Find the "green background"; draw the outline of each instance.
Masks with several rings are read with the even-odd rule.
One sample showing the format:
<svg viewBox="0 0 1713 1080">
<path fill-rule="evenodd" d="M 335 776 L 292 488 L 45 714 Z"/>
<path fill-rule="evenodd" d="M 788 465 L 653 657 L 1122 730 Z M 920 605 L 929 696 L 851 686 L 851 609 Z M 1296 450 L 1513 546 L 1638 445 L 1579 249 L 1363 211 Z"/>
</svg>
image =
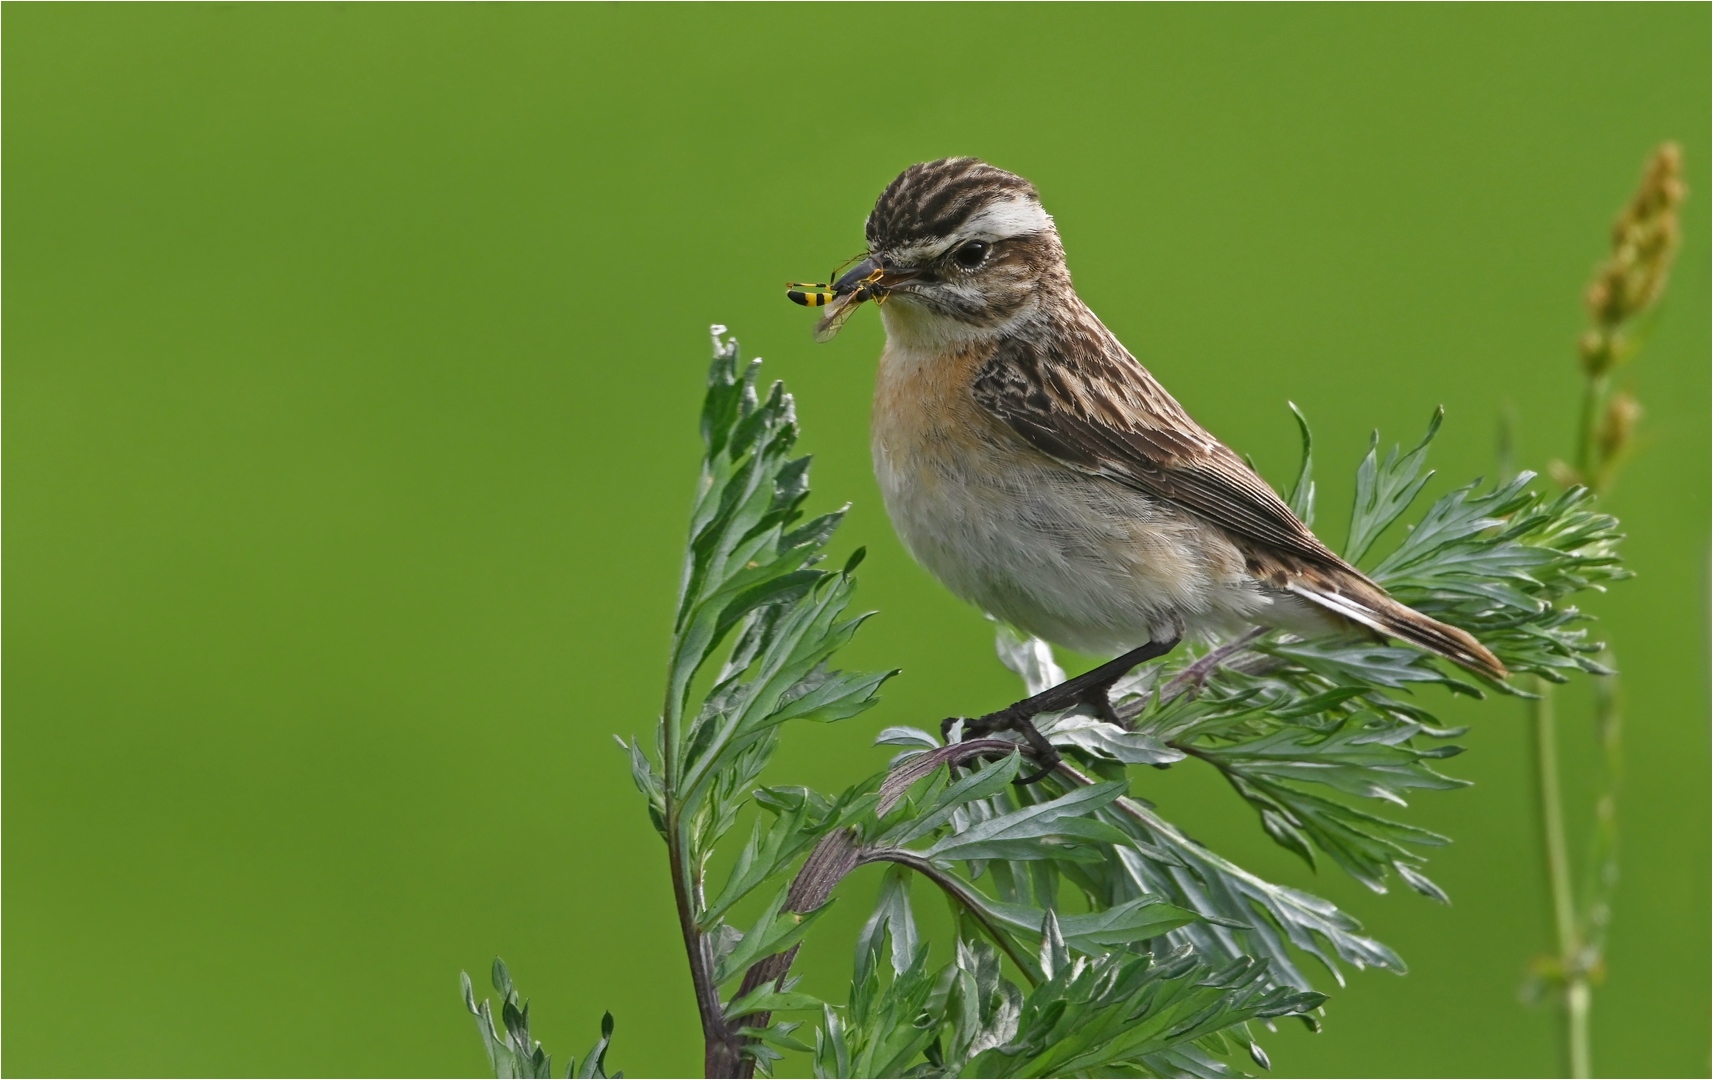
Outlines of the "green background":
<svg viewBox="0 0 1713 1080">
<path fill-rule="evenodd" d="M 869 715 L 789 737 L 776 777 L 834 789 L 880 766 L 875 729 L 995 707 L 1016 694 L 983 621 L 917 570 L 893 539 L 869 471 L 865 422 L 880 328 L 868 312 L 825 347 L 779 289 L 859 251 L 864 213 L 884 183 L 911 161 L 970 152 L 1033 178 L 1058 220 L 1083 296 L 1204 423 L 1280 479 L 1295 466 L 1294 399 L 1317 426 L 1323 533 L 1341 542 L 1353 468 L 1371 428 L 1412 439 L 1441 402 L 1440 486 L 1491 472 L 1497 413 L 1515 408 L 1520 462 L 1538 467 L 1569 450 L 1582 289 L 1652 145 L 1682 139 L 1691 194 L 1672 297 L 1631 379 L 1646 409 L 1641 454 L 1609 505 L 1625 519 L 1636 579 L 1593 601 L 1629 675 L 1624 875 L 1594 1027 L 1596 1067 L 1609 1074 L 1708 1074 L 1709 9 L 1706 5 L 1466 7 L 302 6 L 6 6 L 5 11 L 5 1071 L 14 1074 L 476 1074 L 484 1065 L 455 977 L 507 956 L 549 1049 L 582 1053 L 604 1008 L 619 1019 L 613 1063 L 633 1076 L 690 1073 L 701 1060 L 662 853 L 609 734 L 646 731 L 657 707 L 711 321 L 727 322 L 797 393 L 821 507 L 855 502 L 838 546 L 869 546 L 858 602 L 881 610 L 852 650 L 854 666 L 905 668 Z M 1335 996 L 1321 1037 L 1290 1028 L 1268 1042 L 1280 1075 L 1542 1075 L 1556 1068 L 1552 1014 L 1517 1001 L 1525 965 L 1549 943 L 1519 704 L 1501 700 L 1449 709 L 1473 728 L 1451 770 L 1476 786 L 1422 797 L 1407 819 L 1456 837 L 1430 867 L 1456 904 L 1369 894 L 1330 869 L 1318 877 L 1263 838 L 1250 811 L 1205 774 L 1145 771 L 1136 787 L 1206 841 L 1261 873 L 1335 897 L 1414 965 L 1408 977 L 1364 972 Z M 874 882 L 858 877 L 804 954 L 810 986 L 834 994 Z M 1585 832 L 1591 754 L 1584 685 L 1563 693 L 1573 826 Z"/>
</svg>

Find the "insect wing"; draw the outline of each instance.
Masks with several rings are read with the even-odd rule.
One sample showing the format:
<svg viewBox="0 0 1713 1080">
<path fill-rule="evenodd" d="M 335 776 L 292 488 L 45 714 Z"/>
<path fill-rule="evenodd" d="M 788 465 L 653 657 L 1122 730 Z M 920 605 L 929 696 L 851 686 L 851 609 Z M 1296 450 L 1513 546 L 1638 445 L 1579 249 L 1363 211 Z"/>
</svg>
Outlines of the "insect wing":
<svg viewBox="0 0 1713 1080">
<path fill-rule="evenodd" d="M 827 314 L 817 322 L 814 333 L 815 340 L 823 343 L 832 339 L 866 298 L 861 290 L 835 298 L 829 308 Z"/>
</svg>

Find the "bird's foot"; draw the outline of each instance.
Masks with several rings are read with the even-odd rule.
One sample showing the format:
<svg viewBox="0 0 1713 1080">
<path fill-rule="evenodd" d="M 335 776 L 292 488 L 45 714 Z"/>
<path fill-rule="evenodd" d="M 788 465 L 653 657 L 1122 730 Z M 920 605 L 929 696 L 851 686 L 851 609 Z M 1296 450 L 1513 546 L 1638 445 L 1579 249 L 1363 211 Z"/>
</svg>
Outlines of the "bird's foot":
<svg viewBox="0 0 1713 1080">
<path fill-rule="evenodd" d="M 941 722 L 942 737 L 950 742 L 953 727 L 961 722 L 963 726 L 958 742 L 985 737 L 1000 731 L 1010 731 L 1020 735 L 1040 766 L 1037 771 L 1013 782 L 1020 787 L 1033 784 L 1050 774 L 1063 758 L 1034 724 L 1033 716 L 1018 711 L 1020 703 L 976 718 L 948 717 Z"/>
<path fill-rule="evenodd" d="M 1090 705 L 1105 719 L 1122 725 L 1108 695 L 1111 685 L 1138 664 L 1164 655 L 1178 644 L 1175 638 L 1142 646 L 1088 672 L 992 713 L 974 719 L 948 718 L 942 722 L 942 735 L 949 740 L 953 725 L 963 719 L 962 739 L 978 737 L 1002 730 L 1014 731 L 1028 744 L 1040 766 L 1037 772 L 1014 782 L 1020 786 L 1033 784 L 1049 775 L 1063 758 L 1033 723 L 1035 716 L 1081 704 Z"/>
<path fill-rule="evenodd" d="M 1091 686 L 1081 696 L 1080 703 L 1090 708 L 1100 719 L 1120 727 L 1126 726 L 1123 720 L 1120 716 L 1111 700 L 1110 691 L 1113 685 L 1122 677 L 1122 674 L 1103 684 Z"/>
</svg>

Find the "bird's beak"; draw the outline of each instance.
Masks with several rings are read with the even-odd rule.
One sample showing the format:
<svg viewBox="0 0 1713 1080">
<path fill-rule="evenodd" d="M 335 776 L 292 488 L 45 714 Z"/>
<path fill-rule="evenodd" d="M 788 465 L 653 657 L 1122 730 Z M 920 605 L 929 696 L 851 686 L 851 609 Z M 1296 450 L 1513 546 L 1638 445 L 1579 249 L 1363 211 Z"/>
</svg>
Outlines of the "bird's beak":
<svg viewBox="0 0 1713 1080">
<path fill-rule="evenodd" d="M 845 296 L 867 284 L 871 294 L 884 292 L 897 285 L 915 278 L 920 271 L 909 268 L 887 268 L 878 256 L 869 256 L 864 258 L 837 280 L 832 286 L 835 296 Z"/>
</svg>

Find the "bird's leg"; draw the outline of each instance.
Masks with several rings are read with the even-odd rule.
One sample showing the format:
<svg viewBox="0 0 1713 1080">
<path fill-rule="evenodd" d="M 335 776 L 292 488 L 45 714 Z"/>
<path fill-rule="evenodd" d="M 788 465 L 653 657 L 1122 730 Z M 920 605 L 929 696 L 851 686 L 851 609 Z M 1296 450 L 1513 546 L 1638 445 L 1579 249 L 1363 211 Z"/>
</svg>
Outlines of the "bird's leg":
<svg viewBox="0 0 1713 1080">
<path fill-rule="evenodd" d="M 1079 704 L 1093 704 L 1104 716 L 1114 713 L 1106 692 L 1116 681 L 1140 663 L 1166 655 L 1179 643 L 1175 638 L 1152 642 L 1130 651 L 1105 664 L 995 712 L 964 722 L 964 738 L 978 736 L 1001 730 L 1016 731 L 1031 746 L 1041 767 L 1036 773 L 1017 782 L 1020 786 L 1035 783 L 1050 773 L 1060 760 L 1060 755 L 1034 725 L 1033 718 L 1042 713 L 1060 710 Z M 958 717 L 942 721 L 942 733 L 947 736 Z"/>
<path fill-rule="evenodd" d="M 1110 698 L 1110 691 L 1117 679 L 1110 682 L 1088 688 L 1079 701 L 1090 708 L 1103 720 L 1118 726 L 1123 726 L 1123 721 L 1117 712 Z"/>
</svg>

